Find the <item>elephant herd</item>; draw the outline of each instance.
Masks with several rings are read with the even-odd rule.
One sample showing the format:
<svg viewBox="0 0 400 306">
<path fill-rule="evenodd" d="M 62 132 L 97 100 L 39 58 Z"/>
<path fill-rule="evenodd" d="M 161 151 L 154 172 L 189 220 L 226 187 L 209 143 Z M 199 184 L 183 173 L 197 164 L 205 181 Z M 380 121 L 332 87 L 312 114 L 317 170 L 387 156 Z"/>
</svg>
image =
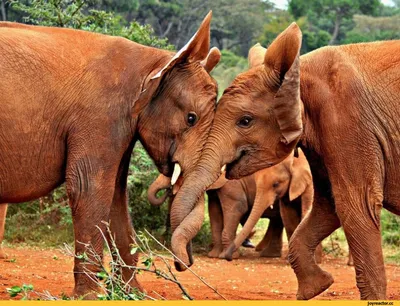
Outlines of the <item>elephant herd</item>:
<svg viewBox="0 0 400 306">
<path fill-rule="evenodd" d="M 283 222 L 290 237 L 288 259 L 298 280 L 297 299 L 312 299 L 333 284 L 333 277 L 316 263 L 315 252 L 321 241 L 339 227 L 343 227 L 354 262 L 357 283 L 361 299 L 385 300 L 387 283 L 381 245 L 380 214 L 383 208 L 400 215 L 400 190 L 397 186 L 400 179 L 400 79 L 400 40 L 324 47 L 300 57 L 302 32 L 294 22 L 265 49 L 256 44 L 249 52 L 249 70 L 236 76 L 217 103 L 217 84 L 210 74 L 221 58 L 220 50 L 210 47 L 211 11 L 205 18 L 196 33 L 180 51 L 173 52 L 145 46 L 121 38 L 70 29 L 35 26 L 6 22 L 0 22 L 0 106 L 0 203 L 16 203 L 39 198 L 65 182 L 74 225 L 76 255 L 84 252 L 84 243 L 91 243 L 98 255 L 103 255 L 104 221 L 109 221 L 121 257 L 129 265 L 137 264 L 138 254 L 131 254 L 134 233 L 127 208 L 127 180 L 130 157 L 136 141 L 141 142 L 162 175 L 170 178 L 175 193 L 170 212 L 171 248 L 176 257 L 175 267 L 180 272 L 195 263 L 191 253 L 191 241 L 200 229 L 204 219 L 204 192 L 209 194 L 211 211 L 225 210 L 230 217 L 214 222 L 212 255 L 229 259 L 237 256 L 237 248 L 250 233 L 256 221 L 278 199 Z M 77 256 L 74 263 L 75 295 L 94 299 L 97 287 L 83 271 L 82 256 Z M 240 234 L 233 236 L 244 207 L 251 202 L 255 204 Z M 122 269 L 122 277 L 135 287 L 142 288 L 130 269 Z M 85 269 L 96 272 L 98 267 L 85 264 Z M 297 180 L 303 174 L 307 180 Z"/>
</svg>

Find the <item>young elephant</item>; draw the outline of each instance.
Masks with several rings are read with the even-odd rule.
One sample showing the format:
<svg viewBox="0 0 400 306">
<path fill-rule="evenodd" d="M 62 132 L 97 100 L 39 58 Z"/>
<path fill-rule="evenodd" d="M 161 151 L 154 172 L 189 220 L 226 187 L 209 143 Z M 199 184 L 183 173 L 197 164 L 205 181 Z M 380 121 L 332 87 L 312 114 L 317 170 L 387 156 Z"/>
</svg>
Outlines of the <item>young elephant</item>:
<svg viewBox="0 0 400 306">
<path fill-rule="evenodd" d="M 312 177 L 309 165 L 305 156 L 301 149 L 298 149 L 298 157 L 295 157 L 293 152 L 282 162 L 272 167 L 261 170 L 251 175 L 236 181 L 234 180 L 227 182 L 229 183 L 240 182 L 253 183 L 254 187 L 250 194 L 254 203 L 247 221 L 242 230 L 231 243 L 225 255 L 226 259 L 231 260 L 237 256 L 237 250 L 243 241 L 254 227 L 257 222 L 263 215 L 268 208 L 273 206 L 277 199 L 279 200 L 279 211 L 287 234 L 288 242 L 300 222 L 311 208 L 313 201 L 313 188 Z M 321 262 L 322 249 L 320 245 L 316 254 L 316 262 Z"/>
<path fill-rule="evenodd" d="M 159 171 L 168 176 L 172 174 L 174 167 L 179 168 L 184 175 L 197 163 L 213 120 L 217 94 L 217 86 L 209 73 L 218 61 L 220 53 L 215 49 L 210 49 L 210 11 L 191 40 L 176 53 L 138 44 L 123 38 L 70 29 L 25 25 L 16 23 L 0 22 L 0 68 L 2 75 L 0 82 L 0 203 L 18 203 L 39 198 L 65 182 L 73 219 L 75 242 L 75 254 L 83 254 L 87 244 L 92 245 L 96 254 L 102 258 L 104 244 L 102 232 L 107 233 L 105 222 L 109 222 L 111 234 L 114 238 L 120 254 L 127 265 L 135 266 L 139 255 L 131 252 L 134 236 L 127 205 L 127 180 L 130 158 L 135 143 L 139 140 L 154 161 Z M 85 271 L 98 273 L 99 267 L 85 263 L 77 256 L 74 263 L 75 295 L 95 299 L 98 287 Z M 191 266 L 190 241 L 201 227 L 202 218 L 191 219 L 191 226 L 188 230 L 184 224 L 177 226 L 172 240 L 178 255 L 185 253 Z M 132 269 L 122 267 L 122 277 L 134 287 L 141 288 Z M 195 211 L 203 216 L 203 207 L 199 206 Z M 171 218 L 180 219 L 171 212 Z"/>
<path fill-rule="evenodd" d="M 339 227 L 343 227 L 354 261 L 357 285 L 361 299 L 374 300 L 385 300 L 387 285 L 382 247 L 380 220 L 382 207 L 400 216 L 399 164 L 400 160 L 400 40 L 325 47 L 300 57 L 302 37 L 301 30 L 296 24 L 292 24 L 271 43 L 267 50 L 249 70 L 237 76 L 219 101 L 211 130 L 200 160 L 193 172 L 186 173 L 184 182 L 172 205 L 183 210 L 182 222 L 187 222 L 185 216 L 195 214 L 193 207 L 199 197 L 210 184 L 218 178 L 222 166 L 226 164 L 226 176 L 231 179 L 238 179 L 283 161 L 297 145 L 302 148 L 310 164 L 313 176 L 315 205 L 296 230 L 289 246 L 289 260 L 298 280 L 297 299 L 311 299 L 330 287 L 334 281 L 332 275 L 316 264 L 313 254 L 317 245 Z"/>
</svg>

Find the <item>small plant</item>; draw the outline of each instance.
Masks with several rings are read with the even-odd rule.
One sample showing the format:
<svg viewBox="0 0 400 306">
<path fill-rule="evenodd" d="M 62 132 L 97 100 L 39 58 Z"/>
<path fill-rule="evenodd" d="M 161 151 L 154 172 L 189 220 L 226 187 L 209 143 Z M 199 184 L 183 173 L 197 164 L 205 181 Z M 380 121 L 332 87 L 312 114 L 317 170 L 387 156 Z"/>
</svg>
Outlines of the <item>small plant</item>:
<svg viewBox="0 0 400 306">
<path fill-rule="evenodd" d="M 19 295 L 23 295 L 22 296 L 21 300 L 28 300 L 30 299 L 30 295 L 33 291 L 33 285 L 29 284 L 24 284 L 21 286 L 15 286 L 6 289 L 10 296 L 11 297 L 15 297 Z"/>
<path fill-rule="evenodd" d="M 156 300 L 156 297 L 162 297 L 157 292 L 153 292 L 154 296 L 141 292 L 130 286 L 129 281 L 125 281 L 122 277 L 122 269 L 128 269 L 132 271 L 132 279 L 136 274 L 146 273 L 150 273 L 156 276 L 174 284 L 180 289 L 183 299 L 193 300 L 188 291 L 178 279 L 172 270 L 170 262 L 171 258 L 154 251 L 150 246 L 151 239 L 172 254 L 168 249 L 167 249 L 148 232 L 144 233 L 141 232 L 136 235 L 136 242 L 131 247 L 131 255 L 137 252 L 141 252 L 141 265 L 135 266 L 130 266 L 126 264 L 120 255 L 114 239 L 107 223 L 105 223 L 107 227 L 107 233 L 103 233 L 98 227 L 98 229 L 102 234 L 106 248 L 111 256 L 108 266 L 104 265 L 101 257 L 95 252 L 93 247 L 89 244 L 85 244 L 86 251 L 81 254 L 75 255 L 71 247 L 65 244 L 65 253 L 70 256 L 73 256 L 81 260 L 84 267 L 84 272 L 91 280 L 97 284 L 100 292 L 97 296 L 99 300 Z M 201 282 L 210 288 L 221 297 L 225 299 L 218 291 L 209 285 L 199 276 L 189 269 L 192 273 L 196 275 Z M 96 267 L 97 272 L 88 269 L 88 267 Z M 106 238 L 106 234 L 110 237 L 110 243 Z"/>
</svg>

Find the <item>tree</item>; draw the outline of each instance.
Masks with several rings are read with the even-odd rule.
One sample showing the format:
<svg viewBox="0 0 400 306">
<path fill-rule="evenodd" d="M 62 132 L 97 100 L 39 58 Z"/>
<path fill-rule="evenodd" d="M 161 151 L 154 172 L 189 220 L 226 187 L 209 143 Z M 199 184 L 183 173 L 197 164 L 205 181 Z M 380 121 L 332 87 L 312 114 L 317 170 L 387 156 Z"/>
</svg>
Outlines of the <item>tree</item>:
<svg viewBox="0 0 400 306">
<path fill-rule="evenodd" d="M 355 24 L 355 26 L 351 31 L 347 33 L 345 38 L 344 43 L 349 43 L 364 42 L 380 40 L 400 39 L 400 17 L 399 15 L 384 17 L 376 17 L 361 15 L 354 15 L 353 19 Z"/>
<path fill-rule="evenodd" d="M 312 26 L 310 30 L 316 32 L 323 30 L 329 33 L 331 37 L 328 43 L 331 45 L 337 43 L 347 30 L 352 27 L 352 18 L 354 14 L 359 13 L 369 15 L 375 15 L 378 13 L 380 5 L 380 0 L 299 0 L 289 0 L 289 12 L 296 18 L 306 16 Z"/>
<path fill-rule="evenodd" d="M 262 28 L 267 19 L 267 12 L 274 6 L 267 0 L 163 0 L 142 0 L 135 16 L 136 20 L 142 23 L 150 23 L 155 30 L 155 34 L 161 37 L 165 37 L 179 49 L 189 40 L 196 30 L 198 25 L 210 9 L 213 10 L 213 19 L 211 31 L 212 43 L 221 49 L 225 48 L 230 49 L 241 55 L 245 56 L 249 48 L 262 31 Z"/>
</svg>

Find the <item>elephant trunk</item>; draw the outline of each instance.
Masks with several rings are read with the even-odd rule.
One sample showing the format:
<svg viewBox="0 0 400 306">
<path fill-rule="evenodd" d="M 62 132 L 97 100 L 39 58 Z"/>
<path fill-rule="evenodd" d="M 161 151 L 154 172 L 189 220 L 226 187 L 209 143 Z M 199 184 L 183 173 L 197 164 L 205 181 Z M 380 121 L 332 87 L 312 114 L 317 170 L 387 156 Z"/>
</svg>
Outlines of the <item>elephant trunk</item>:
<svg viewBox="0 0 400 306">
<path fill-rule="evenodd" d="M 257 191 L 256 196 L 253 207 L 249 216 L 247 220 L 240 233 L 236 237 L 235 239 L 228 248 L 225 254 L 225 260 L 231 261 L 234 252 L 241 246 L 243 242 L 249 235 L 258 221 L 261 217 L 265 210 L 270 206 L 274 204 L 275 198 L 269 199 L 264 199 L 261 189 L 257 185 Z"/>
<path fill-rule="evenodd" d="M 206 145 L 198 163 L 192 171 L 185 174 L 184 181 L 172 204 L 171 215 L 171 221 L 172 237 L 171 242 L 172 250 L 179 259 L 189 267 L 192 263 L 188 251 L 187 245 L 200 229 L 204 218 L 204 202 L 198 200 L 203 196 L 206 189 L 218 179 L 221 173 L 221 168 L 224 161 L 222 153 L 229 142 L 222 137 L 218 137 L 218 135 L 224 135 L 223 133 L 213 132 L 215 136 L 208 139 Z M 175 266 L 178 271 L 183 271 L 187 268 L 180 262 L 175 260 Z M 218 151 L 213 148 L 218 148 Z"/>
<path fill-rule="evenodd" d="M 158 198 L 157 195 L 158 192 L 164 189 L 167 189 L 171 187 L 171 178 L 165 176 L 161 174 L 160 174 L 154 182 L 150 185 L 147 194 L 148 200 L 152 206 L 159 206 L 164 203 L 166 199 L 170 194 L 170 192 L 166 191 L 162 196 Z"/>
</svg>

